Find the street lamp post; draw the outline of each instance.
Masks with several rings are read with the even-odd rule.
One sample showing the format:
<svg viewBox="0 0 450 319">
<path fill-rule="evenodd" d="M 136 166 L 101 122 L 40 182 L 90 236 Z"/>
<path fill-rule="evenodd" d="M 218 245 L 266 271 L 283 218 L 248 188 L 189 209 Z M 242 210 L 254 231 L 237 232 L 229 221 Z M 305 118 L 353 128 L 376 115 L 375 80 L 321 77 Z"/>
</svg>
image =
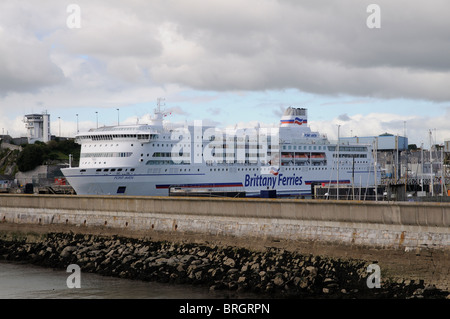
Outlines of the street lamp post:
<svg viewBox="0 0 450 319">
<path fill-rule="evenodd" d="M 339 200 L 339 174 L 340 156 L 339 152 L 340 142 L 340 125 L 338 125 L 338 137 L 337 154 L 337 200 Z"/>
</svg>

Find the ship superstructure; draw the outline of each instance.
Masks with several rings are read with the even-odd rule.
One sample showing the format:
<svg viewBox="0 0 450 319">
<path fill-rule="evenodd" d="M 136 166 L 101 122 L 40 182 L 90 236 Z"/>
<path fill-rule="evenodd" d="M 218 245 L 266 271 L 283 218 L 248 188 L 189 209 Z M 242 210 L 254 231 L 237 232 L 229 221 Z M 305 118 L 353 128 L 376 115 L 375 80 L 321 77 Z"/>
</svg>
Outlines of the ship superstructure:
<svg viewBox="0 0 450 319">
<path fill-rule="evenodd" d="M 357 187 L 366 187 L 375 185 L 380 172 L 374 163 L 372 145 L 330 143 L 326 136 L 317 132 L 312 132 L 308 125 L 306 109 L 289 107 L 285 110 L 278 127 L 272 128 L 221 129 L 203 126 L 200 121 L 195 121 L 193 125 L 177 126 L 170 123 L 163 123 L 164 114 L 158 106 L 151 122 L 147 124 L 121 125 L 98 128 L 76 135 L 76 142 L 82 145 L 79 166 L 61 169 L 64 175 L 77 194 L 168 196 L 171 189 L 202 190 L 243 193 L 247 196 L 259 196 L 261 191 L 275 190 L 278 196 L 310 195 L 314 184 L 351 184 Z"/>
</svg>

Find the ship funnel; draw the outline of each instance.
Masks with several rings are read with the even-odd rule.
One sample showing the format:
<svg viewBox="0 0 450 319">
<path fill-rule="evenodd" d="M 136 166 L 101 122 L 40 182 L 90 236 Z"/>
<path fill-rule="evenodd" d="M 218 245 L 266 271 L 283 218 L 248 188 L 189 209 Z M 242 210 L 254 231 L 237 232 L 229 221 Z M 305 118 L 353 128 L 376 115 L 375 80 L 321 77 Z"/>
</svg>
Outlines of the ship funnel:
<svg viewBox="0 0 450 319">
<path fill-rule="evenodd" d="M 281 119 L 280 124 L 281 127 L 299 126 L 307 126 L 307 110 L 304 108 L 298 108 L 288 107 L 285 111 Z"/>
</svg>

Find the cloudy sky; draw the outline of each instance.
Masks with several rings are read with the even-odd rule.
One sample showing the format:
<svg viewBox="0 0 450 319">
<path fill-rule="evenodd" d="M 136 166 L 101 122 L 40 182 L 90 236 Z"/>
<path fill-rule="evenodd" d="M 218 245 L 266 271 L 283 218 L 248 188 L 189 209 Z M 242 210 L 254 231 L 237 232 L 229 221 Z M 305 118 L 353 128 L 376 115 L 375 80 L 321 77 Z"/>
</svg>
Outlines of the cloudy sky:
<svg viewBox="0 0 450 319">
<path fill-rule="evenodd" d="M 16 137 L 27 134 L 22 119 L 24 114 L 48 112 L 51 116 L 53 134 L 65 136 L 76 134 L 77 118 L 80 131 L 96 126 L 97 117 L 100 125 L 126 124 L 146 121 L 156 105 L 157 98 L 165 98 L 165 110 L 173 112 L 167 119 L 176 122 L 202 120 L 222 126 L 234 125 L 277 124 L 283 109 L 289 106 L 307 107 L 310 125 L 313 129 L 328 134 L 330 140 L 337 137 L 337 125 L 341 125 L 341 135 L 378 135 L 386 132 L 408 136 L 410 143 L 429 145 L 429 129 L 438 143 L 450 138 L 450 3 L 446 0 L 415 1 L 397 0 L 329 0 L 317 1 L 281 0 L 139 0 L 123 1 L 1 0 L 0 5 L 0 121 L 2 131 Z M 367 7 L 373 3 L 378 5 L 380 19 Z M 380 28 L 369 28 L 368 23 L 379 22 Z"/>
</svg>

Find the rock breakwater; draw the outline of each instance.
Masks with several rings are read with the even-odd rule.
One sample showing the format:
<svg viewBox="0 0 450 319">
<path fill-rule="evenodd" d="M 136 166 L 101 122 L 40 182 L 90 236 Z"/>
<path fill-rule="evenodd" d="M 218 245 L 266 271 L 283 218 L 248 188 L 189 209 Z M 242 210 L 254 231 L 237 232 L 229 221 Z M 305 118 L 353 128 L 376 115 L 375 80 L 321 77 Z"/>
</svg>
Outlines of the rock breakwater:
<svg viewBox="0 0 450 319">
<path fill-rule="evenodd" d="M 48 267 L 65 269 L 69 264 L 77 264 L 83 272 L 91 272 L 107 276 L 113 276 L 130 279 L 165 283 L 199 285 L 207 286 L 212 290 L 225 290 L 257 293 L 263 297 L 340 298 L 445 298 L 450 294 L 427 285 L 422 281 L 415 282 L 411 280 L 391 281 L 387 278 L 382 278 L 381 288 L 368 288 L 367 281 L 369 263 L 361 260 L 328 258 L 323 256 L 303 255 L 277 248 L 268 248 L 264 251 L 254 251 L 242 248 L 209 244 L 180 243 L 113 236 L 108 237 L 68 233 L 50 233 L 38 240 L 28 241 L 24 238 L 8 239 L 4 238 L 0 240 L 0 260 L 25 262 Z"/>
</svg>

